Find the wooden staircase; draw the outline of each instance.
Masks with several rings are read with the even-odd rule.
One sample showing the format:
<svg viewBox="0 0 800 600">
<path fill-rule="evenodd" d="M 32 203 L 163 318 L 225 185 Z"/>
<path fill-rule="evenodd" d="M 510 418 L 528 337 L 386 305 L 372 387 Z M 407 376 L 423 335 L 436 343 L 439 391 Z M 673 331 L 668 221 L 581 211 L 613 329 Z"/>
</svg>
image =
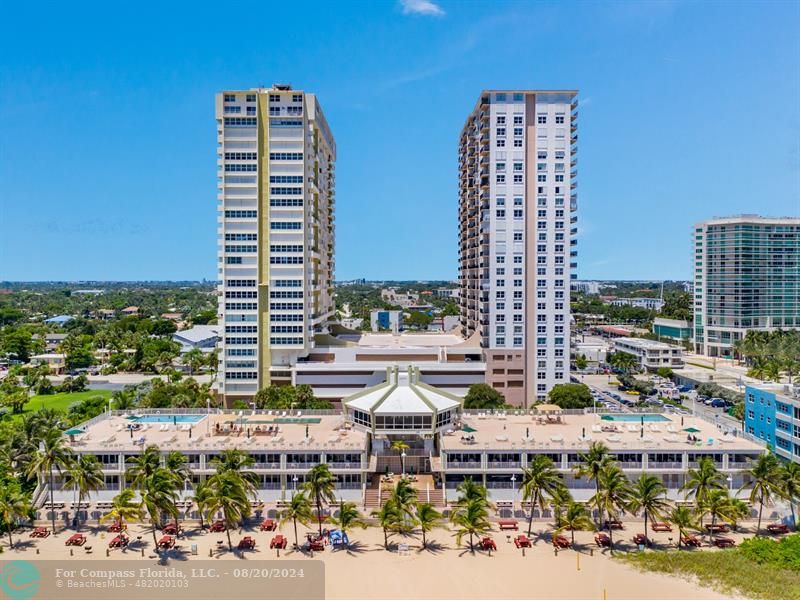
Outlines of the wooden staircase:
<svg viewBox="0 0 800 600">
<path fill-rule="evenodd" d="M 417 496 L 419 502 L 429 502 L 438 507 L 443 507 L 445 504 L 444 492 L 441 488 L 436 486 L 431 475 L 418 475 L 418 480 L 412 484 L 415 489 Z M 386 484 L 380 484 L 381 475 L 374 475 L 369 485 L 365 490 L 364 508 L 368 510 L 378 509 L 391 497 L 393 486 Z"/>
</svg>

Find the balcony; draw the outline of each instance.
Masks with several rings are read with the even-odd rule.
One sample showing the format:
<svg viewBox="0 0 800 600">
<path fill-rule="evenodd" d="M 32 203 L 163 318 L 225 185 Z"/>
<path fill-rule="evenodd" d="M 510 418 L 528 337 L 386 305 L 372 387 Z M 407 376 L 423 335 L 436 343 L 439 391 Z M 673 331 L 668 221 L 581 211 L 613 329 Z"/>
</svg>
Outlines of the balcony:
<svg viewBox="0 0 800 600">
<path fill-rule="evenodd" d="M 487 468 L 492 469 L 505 469 L 509 468 L 516 469 L 520 468 L 521 466 L 519 461 L 488 461 L 487 464 Z"/>
</svg>

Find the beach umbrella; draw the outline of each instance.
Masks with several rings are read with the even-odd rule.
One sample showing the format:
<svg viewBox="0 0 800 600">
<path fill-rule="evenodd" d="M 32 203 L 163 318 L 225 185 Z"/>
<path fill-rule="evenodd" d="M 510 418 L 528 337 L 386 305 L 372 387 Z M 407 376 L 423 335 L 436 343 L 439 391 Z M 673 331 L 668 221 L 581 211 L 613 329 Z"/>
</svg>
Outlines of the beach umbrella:
<svg viewBox="0 0 800 600">
<path fill-rule="evenodd" d="M 526 438 L 527 438 L 531 437 L 529 435 L 529 429 L 530 428 L 526 427 Z"/>
<path fill-rule="evenodd" d="M 463 426 L 462 429 L 463 432 L 469 433 L 473 433 L 477 431 L 477 430 L 469 426 Z"/>
<path fill-rule="evenodd" d="M 309 434 L 309 427 L 306 423 L 305 430 L 305 437 L 308 438 Z"/>
</svg>

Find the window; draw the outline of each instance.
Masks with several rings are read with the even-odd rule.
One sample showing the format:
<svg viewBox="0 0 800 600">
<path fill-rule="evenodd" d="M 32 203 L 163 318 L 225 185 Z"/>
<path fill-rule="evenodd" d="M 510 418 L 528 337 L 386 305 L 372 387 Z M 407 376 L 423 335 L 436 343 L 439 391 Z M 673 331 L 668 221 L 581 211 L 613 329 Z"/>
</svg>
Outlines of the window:
<svg viewBox="0 0 800 600">
<path fill-rule="evenodd" d="M 524 183 L 523 182 L 523 175 L 521 174 L 514 174 L 513 177 L 513 183 L 518 184 Z"/>
<path fill-rule="evenodd" d="M 519 242 L 523 241 L 523 236 L 522 232 L 514 232 L 513 237 L 513 241 L 515 242 Z"/>
<path fill-rule="evenodd" d="M 506 122 L 506 116 L 504 115 L 499 115 L 496 117 L 496 121 L 497 125 L 504 125 Z"/>
<path fill-rule="evenodd" d="M 505 136 L 506 134 L 506 128 L 504 127 L 500 127 L 502 128 L 497 128 L 496 135 L 499 136 Z"/>
<path fill-rule="evenodd" d="M 504 219 L 505 217 L 505 210 L 503 209 L 497 209 L 496 212 L 496 218 L 500 219 Z"/>
<path fill-rule="evenodd" d="M 224 94 L 224 102 L 235 102 L 236 100 L 236 96 L 232 94 Z"/>
<path fill-rule="evenodd" d="M 522 209 L 514 209 L 513 214 L 515 219 L 519 219 L 523 218 L 523 213 Z"/>
<path fill-rule="evenodd" d="M 505 197 L 497 197 L 496 200 L 496 205 L 499 206 L 505 206 Z"/>
<path fill-rule="evenodd" d="M 506 102 L 506 94 L 504 93 L 497 93 L 496 96 L 496 101 L 499 102 Z"/>
<path fill-rule="evenodd" d="M 565 157 L 565 151 L 561 150 L 557 150 L 556 152 L 555 150 L 555 158 L 558 160 L 564 159 Z"/>
<path fill-rule="evenodd" d="M 545 151 L 538 151 L 537 154 L 537 159 L 542 160 L 548 159 L 547 158 L 547 152 Z"/>
<path fill-rule="evenodd" d="M 546 174 L 538 174 L 537 177 L 537 182 L 545 182 L 547 181 L 547 177 Z"/>
<path fill-rule="evenodd" d="M 503 138 L 498 138 L 497 141 L 497 147 L 500 148 L 505 147 L 505 139 Z"/>
<path fill-rule="evenodd" d="M 499 287 L 503 287 L 505 286 L 505 282 L 504 279 L 498 279 L 496 282 L 496 286 Z"/>
<path fill-rule="evenodd" d="M 241 107 L 239 106 L 225 106 L 224 109 L 224 113 L 226 114 L 237 113 L 241 113 Z"/>
<path fill-rule="evenodd" d="M 539 114 L 538 116 L 537 114 L 537 124 L 546 124 L 547 122 L 547 116 L 543 114 Z"/>
<path fill-rule="evenodd" d="M 522 115 L 514 115 L 513 120 L 514 125 L 522 125 L 523 123 L 523 119 Z"/>
<path fill-rule="evenodd" d="M 519 127 L 520 128 L 515 127 L 514 130 L 514 135 L 515 137 L 519 137 L 523 135 L 523 128 Z"/>
<path fill-rule="evenodd" d="M 546 163 L 538 163 L 537 166 L 537 171 L 542 172 L 546 171 L 547 170 L 547 166 Z"/>
<path fill-rule="evenodd" d="M 522 264 L 522 256 L 519 256 L 517 255 L 513 257 L 513 260 L 514 264 Z"/>
<path fill-rule="evenodd" d="M 564 122 L 565 116 L 562 114 L 556 114 L 555 116 L 555 120 L 556 124 L 564 124 Z"/>
<path fill-rule="evenodd" d="M 254 94 L 247 94 L 246 97 L 246 102 L 256 102 L 256 95 Z"/>
<path fill-rule="evenodd" d="M 506 166 L 505 162 L 499 162 L 497 163 L 496 164 L 496 171 L 502 172 L 505 171 Z"/>
<path fill-rule="evenodd" d="M 555 181 L 558 182 L 563 182 L 564 180 L 564 175 L 562 174 L 556 174 L 555 177 Z"/>
<path fill-rule="evenodd" d="M 516 102 L 522 102 L 524 99 L 524 95 L 521 93 L 517 93 L 513 94 L 513 101 Z"/>
<path fill-rule="evenodd" d="M 498 267 L 497 269 L 496 267 L 496 275 L 501 276 L 505 275 L 505 269 L 503 268 Z"/>
<path fill-rule="evenodd" d="M 515 148 L 522 148 L 523 146 L 523 140 L 521 139 L 514 139 L 514 144 L 513 144 Z"/>
<path fill-rule="evenodd" d="M 301 94 L 293 94 L 292 97 L 292 101 L 295 102 L 302 102 L 303 100 L 303 95 Z"/>
<path fill-rule="evenodd" d="M 496 177 L 496 183 L 500 184 L 504 184 L 505 182 L 505 175 L 503 174 L 497 174 Z"/>
</svg>

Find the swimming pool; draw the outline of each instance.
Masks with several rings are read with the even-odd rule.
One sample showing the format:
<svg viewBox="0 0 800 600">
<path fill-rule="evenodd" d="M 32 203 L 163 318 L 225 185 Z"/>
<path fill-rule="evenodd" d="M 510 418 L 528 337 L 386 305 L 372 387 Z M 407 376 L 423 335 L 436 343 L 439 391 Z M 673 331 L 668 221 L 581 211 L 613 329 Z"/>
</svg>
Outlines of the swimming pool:
<svg viewBox="0 0 800 600">
<path fill-rule="evenodd" d="M 612 421 L 635 422 L 641 422 L 643 418 L 645 422 L 659 422 L 672 421 L 669 418 L 659 414 L 646 414 L 642 415 L 634 414 L 615 414 L 613 415 L 603 415 L 601 420 Z"/>
<path fill-rule="evenodd" d="M 184 415 L 162 414 L 160 415 L 145 415 L 134 418 L 133 421 L 139 423 L 197 423 L 204 419 L 206 415 Z"/>
</svg>

